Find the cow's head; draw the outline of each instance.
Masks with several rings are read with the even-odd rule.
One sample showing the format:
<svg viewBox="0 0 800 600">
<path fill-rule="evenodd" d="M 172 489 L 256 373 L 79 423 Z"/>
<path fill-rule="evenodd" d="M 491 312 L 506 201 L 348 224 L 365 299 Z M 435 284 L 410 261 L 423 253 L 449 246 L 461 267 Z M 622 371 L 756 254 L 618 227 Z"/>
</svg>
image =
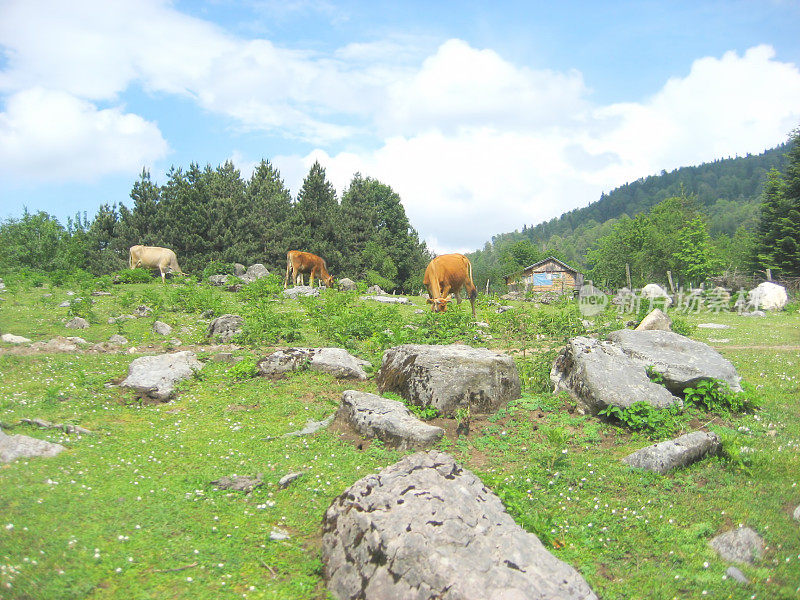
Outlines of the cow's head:
<svg viewBox="0 0 800 600">
<path fill-rule="evenodd" d="M 452 300 L 452 295 L 448 295 L 447 297 L 443 298 L 438 298 L 434 299 L 428 298 L 427 301 L 431 306 L 431 310 L 434 312 L 445 312 L 447 308 L 447 304 Z"/>
<path fill-rule="evenodd" d="M 334 278 L 330 275 L 326 276 L 328 277 L 322 279 L 322 280 L 326 287 L 330 288 L 335 286 L 335 282 Z"/>
</svg>

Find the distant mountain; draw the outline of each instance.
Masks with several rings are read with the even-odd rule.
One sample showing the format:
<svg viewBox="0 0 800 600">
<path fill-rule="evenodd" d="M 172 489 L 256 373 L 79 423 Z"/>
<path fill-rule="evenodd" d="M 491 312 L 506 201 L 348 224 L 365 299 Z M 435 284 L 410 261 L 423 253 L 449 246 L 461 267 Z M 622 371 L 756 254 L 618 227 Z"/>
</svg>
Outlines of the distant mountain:
<svg viewBox="0 0 800 600">
<path fill-rule="evenodd" d="M 783 171 L 787 163 L 786 154 L 790 145 L 786 143 L 757 155 L 723 159 L 693 167 L 685 167 L 640 179 L 617 188 L 585 207 L 573 210 L 549 221 L 533 226 L 524 225 L 522 230 L 494 235 L 484 248 L 468 255 L 479 280 L 491 282 L 501 288 L 502 276 L 548 255 L 552 255 L 578 268 L 586 268 L 585 255 L 599 238 L 610 233 L 615 222 L 625 215 L 631 217 L 648 210 L 667 198 L 685 195 L 694 199 L 698 207 L 706 216 L 712 238 L 722 241 L 723 236 L 733 237 L 739 227 L 750 228 L 756 225 L 763 186 L 768 172 L 773 168 Z"/>
<path fill-rule="evenodd" d="M 562 236 L 572 234 L 576 228 L 594 221 L 597 225 L 626 214 L 631 217 L 652 207 L 667 198 L 685 194 L 696 198 L 698 204 L 709 217 L 712 233 L 724 233 L 731 235 L 743 221 L 725 217 L 735 205 L 758 205 L 767 172 L 772 168 L 783 169 L 786 164 L 787 143 L 757 155 L 717 160 L 713 162 L 691 167 L 685 167 L 640 179 L 617 188 L 586 207 L 575 209 L 549 221 L 530 227 L 523 227 L 523 235 L 532 241 L 545 242 L 555 235 Z"/>
</svg>

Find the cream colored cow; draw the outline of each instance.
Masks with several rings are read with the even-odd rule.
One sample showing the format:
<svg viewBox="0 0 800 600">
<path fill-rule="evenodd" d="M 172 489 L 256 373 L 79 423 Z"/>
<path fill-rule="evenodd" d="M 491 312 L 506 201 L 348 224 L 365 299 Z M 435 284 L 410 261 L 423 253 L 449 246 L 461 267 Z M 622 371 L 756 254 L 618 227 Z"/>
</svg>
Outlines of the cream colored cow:
<svg viewBox="0 0 800 600">
<path fill-rule="evenodd" d="M 159 269 L 163 283 L 165 280 L 165 273 L 168 272 L 183 275 L 178 264 L 175 252 L 167 248 L 138 245 L 130 247 L 129 265 L 131 269 L 141 267 L 152 270 Z"/>
</svg>

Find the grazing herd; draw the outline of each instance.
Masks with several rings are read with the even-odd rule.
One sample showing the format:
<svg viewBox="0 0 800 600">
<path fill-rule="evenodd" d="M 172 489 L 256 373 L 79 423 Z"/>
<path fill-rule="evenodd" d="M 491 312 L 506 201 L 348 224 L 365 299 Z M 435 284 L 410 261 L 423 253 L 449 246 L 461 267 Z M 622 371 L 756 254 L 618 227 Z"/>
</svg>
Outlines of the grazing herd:
<svg viewBox="0 0 800 600">
<path fill-rule="evenodd" d="M 472 278 L 472 267 L 467 257 L 461 254 L 444 254 L 432 259 L 425 270 L 423 283 L 428 289 L 428 301 L 433 312 L 444 312 L 454 295 L 458 304 L 462 301 L 458 293 L 463 289 L 471 304 L 473 318 L 476 318 L 475 303 L 477 296 L 477 290 Z M 309 285 L 313 286 L 315 276 L 329 288 L 334 285 L 334 280 L 328 271 L 326 262 L 323 258 L 308 252 L 292 250 L 287 253 L 287 262 L 284 289 L 288 286 L 290 276 L 293 285 L 303 285 L 303 274 L 309 274 Z M 133 269 L 140 267 L 152 270 L 158 269 L 164 282 L 166 273 L 185 275 L 181 272 L 174 250 L 160 247 L 136 245 L 130 248 L 129 267 Z"/>
</svg>

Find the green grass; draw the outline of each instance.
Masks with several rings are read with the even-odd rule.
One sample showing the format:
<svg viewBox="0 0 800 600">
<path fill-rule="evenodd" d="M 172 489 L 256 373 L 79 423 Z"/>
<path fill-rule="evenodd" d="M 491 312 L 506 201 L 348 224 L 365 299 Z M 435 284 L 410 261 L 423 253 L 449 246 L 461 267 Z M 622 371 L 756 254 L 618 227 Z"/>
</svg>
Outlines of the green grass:
<svg viewBox="0 0 800 600">
<path fill-rule="evenodd" d="M 375 442 L 362 449 L 330 430 L 302 438 L 281 436 L 333 413 L 345 388 L 377 392 L 373 382 L 351 383 L 307 371 L 276 380 L 248 377 L 252 361 L 274 346 L 343 345 L 378 366 L 383 349 L 398 342 L 467 343 L 514 351 L 527 385 L 523 396 L 488 418 L 472 415 L 470 436 L 446 439 L 439 445 L 480 476 L 501 497 L 518 523 L 538 535 L 553 553 L 579 570 L 602 599 L 723 598 L 798 598 L 800 581 L 800 529 L 790 513 L 800 502 L 800 349 L 800 315 L 783 313 L 758 319 L 729 314 L 687 316 L 688 323 L 717 322 L 732 325 L 726 330 L 694 329 L 695 339 L 728 338 L 731 342 L 711 343 L 735 364 L 760 408 L 751 414 L 711 413 L 687 408 L 673 436 L 704 424 L 724 437 L 727 453 L 663 477 L 628 469 L 619 459 L 654 441 L 651 435 L 578 413 L 568 398 L 544 392 L 547 365 L 566 335 L 581 333 L 571 306 L 535 307 L 520 302 L 506 315 L 497 315 L 483 298 L 478 304 L 478 320 L 489 322 L 493 340 L 484 340 L 471 324 L 469 302 L 439 316 L 431 314 L 419 297 L 412 306 L 387 307 L 330 291 L 321 300 L 281 301 L 270 288 L 246 297 L 203 285 L 159 284 L 115 285 L 91 307 L 97 321 L 86 331 L 64 329 L 66 288 L 14 288 L 0 304 L 0 331 L 44 341 L 58 335 L 78 335 L 94 343 L 121 332 L 138 351 L 129 354 L 0 354 L 0 421 L 8 430 L 64 444 L 68 449 L 56 458 L 23 460 L 0 467 L 0 599 L 116 598 L 326 598 L 320 555 L 321 519 L 332 499 L 359 478 L 393 463 L 404 455 Z M 177 399 L 165 404 L 140 402 L 130 393 L 105 384 L 123 378 L 133 357 L 173 347 L 194 349 L 206 364 L 198 376 L 182 384 Z M 248 315 L 260 297 L 271 302 L 263 330 L 279 332 L 268 339 L 255 336 L 235 352 L 247 360 L 244 367 L 214 361 L 201 310 Z M 709 538 L 740 523 L 754 527 L 765 537 L 769 549 L 759 565 L 739 567 L 753 582 L 745 587 L 723 578 L 727 565 L 708 547 Z M 260 475 L 266 484 L 249 495 L 216 490 L 209 482 L 226 475 Z M 24 417 L 85 426 L 95 434 L 82 437 L 16 424 Z M 108 317 L 128 313 L 143 302 L 156 310 L 150 317 L 108 325 Z M 155 318 L 174 326 L 167 340 L 150 331 Z M 291 470 L 306 474 L 283 491 L 276 482 Z M 289 541 L 269 541 L 273 527 L 289 531 Z"/>
</svg>

